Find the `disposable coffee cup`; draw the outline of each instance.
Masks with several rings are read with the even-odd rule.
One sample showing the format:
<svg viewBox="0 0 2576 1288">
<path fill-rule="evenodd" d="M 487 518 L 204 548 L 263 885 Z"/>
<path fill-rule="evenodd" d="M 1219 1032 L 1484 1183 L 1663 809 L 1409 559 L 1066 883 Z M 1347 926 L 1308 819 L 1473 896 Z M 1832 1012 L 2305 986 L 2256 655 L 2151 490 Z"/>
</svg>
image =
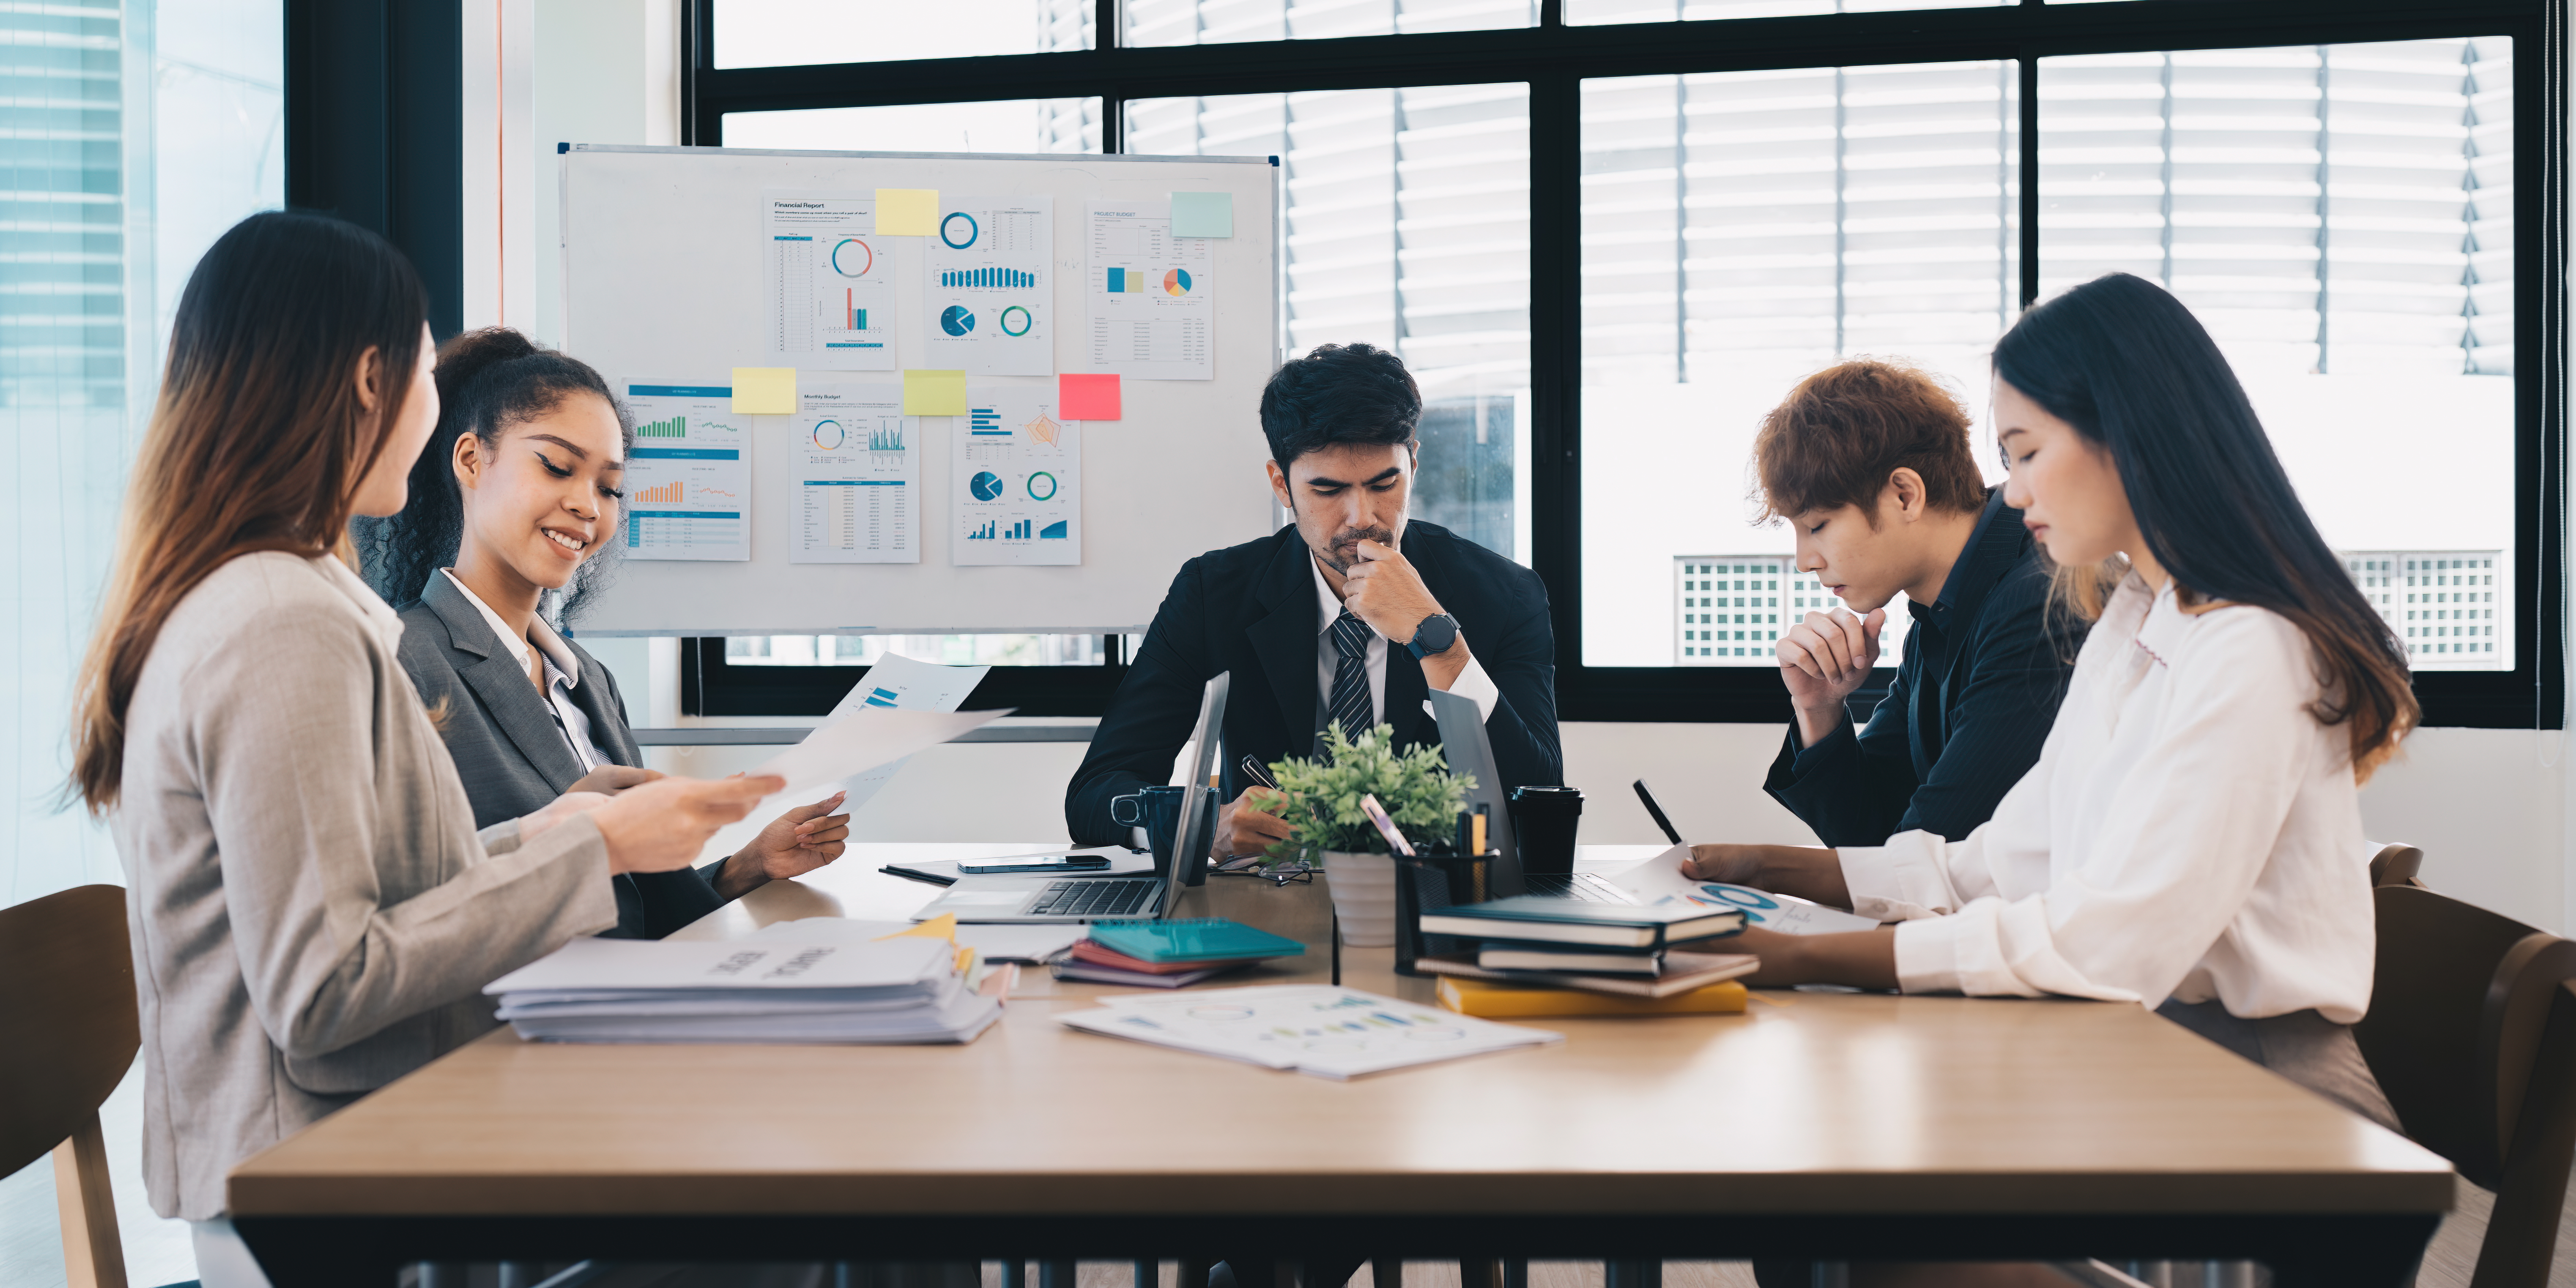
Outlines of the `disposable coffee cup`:
<svg viewBox="0 0 2576 1288">
<path fill-rule="evenodd" d="M 1577 789 L 1560 786 L 1522 786 L 1512 790 L 1508 802 L 1523 877 L 1570 877 L 1573 873 L 1577 831 L 1582 808 L 1582 793 Z"/>
</svg>

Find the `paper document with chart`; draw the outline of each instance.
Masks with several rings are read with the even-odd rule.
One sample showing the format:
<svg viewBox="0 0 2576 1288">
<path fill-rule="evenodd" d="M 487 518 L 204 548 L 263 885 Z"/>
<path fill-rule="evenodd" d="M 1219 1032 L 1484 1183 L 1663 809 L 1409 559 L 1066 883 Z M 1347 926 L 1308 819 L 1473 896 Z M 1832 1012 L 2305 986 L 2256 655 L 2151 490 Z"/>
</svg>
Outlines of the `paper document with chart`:
<svg viewBox="0 0 2576 1288">
<path fill-rule="evenodd" d="M 1185 994 L 1103 997 L 1103 1009 L 1058 1015 L 1059 1022 L 1085 1031 L 1234 1059 L 1274 1069 L 1290 1069 L 1334 1080 L 1461 1057 L 1562 1041 L 1561 1033 L 1496 1024 L 1417 1004 L 1331 985 L 1273 985 Z"/>
<path fill-rule="evenodd" d="M 921 525 L 919 419 L 900 415 L 901 386 L 891 381 L 810 386 L 802 391 L 800 414 L 787 425 L 783 450 L 794 471 L 790 479 L 795 508 L 790 516 L 789 563 L 920 563 Z"/>
<path fill-rule="evenodd" d="M 1084 226 L 1088 267 L 1082 294 L 1086 306 L 1087 350 L 1091 370 L 1134 379 L 1213 380 L 1213 323 L 1215 282 L 1208 240 L 1172 236 L 1169 202 L 1091 203 L 1086 208 Z"/>
<path fill-rule="evenodd" d="M 969 414 L 951 440 L 950 554 L 953 565 L 1079 565 L 1082 561 L 1081 422 L 1059 419 L 1055 381 L 968 380 Z"/>
<path fill-rule="evenodd" d="M 761 195 L 769 357 L 778 364 L 810 369 L 878 371 L 897 369 L 893 265 L 875 234 L 874 193 L 770 190 Z"/>
<path fill-rule="evenodd" d="M 866 708 L 952 713 L 956 711 L 990 670 L 989 666 L 954 667 L 922 662 L 891 653 L 880 657 L 827 717 L 827 722 Z M 877 794 L 908 762 L 908 757 L 866 770 L 843 781 L 842 788 L 847 794 L 839 810 L 853 811 Z"/>
<path fill-rule="evenodd" d="M 844 780 L 938 744 L 944 743 L 1009 712 L 1005 710 L 942 712 L 893 709 L 863 705 L 850 714 L 820 726 L 798 744 L 746 772 L 753 775 L 777 775 L 787 779 L 787 787 L 755 807 L 754 814 L 774 810 L 781 799 L 799 804 L 824 796 Z"/>
<path fill-rule="evenodd" d="M 943 209 L 933 235 L 924 239 L 923 298 L 924 369 L 961 369 L 973 375 L 1048 375 L 1054 373 L 1053 266 L 1053 198 L 1049 196 L 953 197 L 942 194 Z"/>
<path fill-rule="evenodd" d="M 1764 892 L 1745 886 L 1699 880 L 1685 873 L 1691 850 L 1687 844 L 1674 846 L 1653 858 L 1606 875 L 1609 881 L 1651 906 L 1685 904 L 1713 910 L 1742 911 L 1747 925 L 1789 934 L 1825 934 L 1876 929 L 1880 922 L 1788 895 Z"/>
<path fill-rule="evenodd" d="M 632 560 L 747 561 L 750 557 L 750 418 L 732 413 L 730 386 L 635 381 L 620 386 L 637 431 L 626 469 L 625 558 Z"/>
</svg>

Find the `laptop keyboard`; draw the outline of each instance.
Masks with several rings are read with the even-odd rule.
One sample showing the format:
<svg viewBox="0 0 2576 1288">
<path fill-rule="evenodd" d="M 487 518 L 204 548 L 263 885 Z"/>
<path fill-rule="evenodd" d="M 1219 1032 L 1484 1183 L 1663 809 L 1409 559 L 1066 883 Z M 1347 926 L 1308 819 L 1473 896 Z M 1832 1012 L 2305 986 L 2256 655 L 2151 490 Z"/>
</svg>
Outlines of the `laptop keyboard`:
<svg viewBox="0 0 2576 1288">
<path fill-rule="evenodd" d="M 1052 882 L 1029 909 L 1029 915 L 1054 915 L 1084 917 L 1114 917 L 1131 915 L 1144 910 L 1163 883 L 1159 880 L 1107 880 L 1089 878 Z"/>
<path fill-rule="evenodd" d="M 1529 894 L 1600 904 L 1634 906 L 1638 901 L 1614 884 L 1594 874 L 1585 873 L 1569 877 L 1525 877 L 1525 891 Z"/>
</svg>

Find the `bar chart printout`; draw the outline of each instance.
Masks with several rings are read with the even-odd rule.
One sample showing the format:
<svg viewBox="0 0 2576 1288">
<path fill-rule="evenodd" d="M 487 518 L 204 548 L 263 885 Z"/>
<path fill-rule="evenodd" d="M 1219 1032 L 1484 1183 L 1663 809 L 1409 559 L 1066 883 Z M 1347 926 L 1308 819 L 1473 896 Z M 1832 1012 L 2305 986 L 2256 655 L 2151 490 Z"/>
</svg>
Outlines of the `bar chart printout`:
<svg viewBox="0 0 2576 1288">
<path fill-rule="evenodd" d="M 874 235 L 874 193 L 769 190 L 761 193 L 769 360 L 803 369 L 872 371 L 896 369 L 894 273 L 885 245 Z"/>
<path fill-rule="evenodd" d="M 782 455 L 794 468 L 789 563 L 919 563 L 921 538 L 919 418 L 901 416 L 901 384 L 887 381 L 817 385 L 801 390 L 801 413 L 787 422 Z"/>
<path fill-rule="evenodd" d="M 1134 379 L 1213 380 L 1212 340 L 1215 285 L 1208 239 L 1170 236 L 1169 202 L 1093 203 L 1086 205 L 1084 228 L 1088 268 L 1083 290 L 1090 370 Z"/>
<path fill-rule="evenodd" d="M 622 385 L 625 400 L 639 427 L 625 470 L 624 558 L 655 560 L 743 561 L 750 559 L 748 515 L 752 498 L 748 462 L 751 418 L 732 414 L 730 387 L 634 382 Z"/>
<path fill-rule="evenodd" d="M 950 503 L 952 565 L 1077 565 L 1081 563 L 1080 422 L 1058 419 L 1054 381 L 968 378 L 968 414 L 951 438 Z"/>
<path fill-rule="evenodd" d="M 1053 198 L 1048 196 L 955 196 L 942 192 L 942 208 L 932 235 L 919 239 L 924 257 L 922 312 L 925 356 L 919 365 L 936 369 L 961 369 L 975 375 L 1049 375 L 1055 370 L 1053 339 Z"/>
</svg>

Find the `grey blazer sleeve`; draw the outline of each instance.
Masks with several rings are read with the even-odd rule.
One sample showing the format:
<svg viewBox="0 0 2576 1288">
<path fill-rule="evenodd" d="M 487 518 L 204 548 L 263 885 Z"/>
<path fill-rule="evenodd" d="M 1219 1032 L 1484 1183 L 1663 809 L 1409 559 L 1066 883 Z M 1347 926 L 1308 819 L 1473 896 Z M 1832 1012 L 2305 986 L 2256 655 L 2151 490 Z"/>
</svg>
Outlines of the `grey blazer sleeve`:
<svg viewBox="0 0 2576 1288">
<path fill-rule="evenodd" d="M 380 702 L 389 653 L 370 647 L 365 625 L 346 613 L 290 603 L 249 619 L 229 646 L 205 650 L 184 687 L 206 698 L 183 728 L 214 832 L 236 955 L 254 1014 L 274 1045 L 292 1061 L 320 1057 L 368 1038 L 396 1021 L 474 995 L 484 983 L 579 935 L 606 928 L 617 920 L 604 841 L 589 819 L 575 816 L 524 842 L 515 823 L 489 847 L 477 837 L 446 754 L 416 700 Z M 374 862 L 389 836 L 421 838 L 408 859 L 427 868 L 435 884 L 389 901 Z"/>
</svg>

